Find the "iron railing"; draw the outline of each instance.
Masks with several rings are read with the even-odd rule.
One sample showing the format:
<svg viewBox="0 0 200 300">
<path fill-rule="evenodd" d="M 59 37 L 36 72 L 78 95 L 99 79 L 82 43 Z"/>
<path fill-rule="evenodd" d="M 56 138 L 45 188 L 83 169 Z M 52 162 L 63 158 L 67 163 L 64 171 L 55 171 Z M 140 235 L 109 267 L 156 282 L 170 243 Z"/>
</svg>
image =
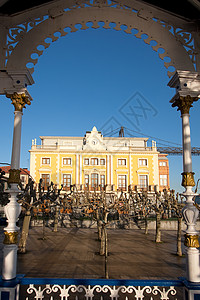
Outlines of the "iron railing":
<svg viewBox="0 0 200 300">
<path fill-rule="evenodd" d="M 45 299 L 46 300 L 73 300 L 71 299 L 80 300 L 84 299 L 87 300 L 132 300 L 130 299 L 139 300 L 143 300 L 147 299 L 152 300 L 160 299 L 164 300 L 175 299 L 183 299 L 183 284 L 181 280 L 133 280 L 91 279 L 81 279 L 39 278 L 24 278 L 21 280 L 20 295 L 20 299 L 24 299 L 29 300 L 34 299 L 41 300 Z"/>
</svg>

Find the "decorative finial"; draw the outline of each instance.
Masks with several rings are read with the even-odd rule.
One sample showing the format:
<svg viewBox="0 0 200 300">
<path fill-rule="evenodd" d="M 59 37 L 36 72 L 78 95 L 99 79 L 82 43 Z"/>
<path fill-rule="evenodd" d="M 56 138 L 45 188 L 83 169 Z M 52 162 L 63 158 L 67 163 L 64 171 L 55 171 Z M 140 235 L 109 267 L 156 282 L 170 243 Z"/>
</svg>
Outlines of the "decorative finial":
<svg viewBox="0 0 200 300">
<path fill-rule="evenodd" d="M 97 129 L 95 125 L 92 130 L 93 131 L 97 131 Z"/>
</svg>

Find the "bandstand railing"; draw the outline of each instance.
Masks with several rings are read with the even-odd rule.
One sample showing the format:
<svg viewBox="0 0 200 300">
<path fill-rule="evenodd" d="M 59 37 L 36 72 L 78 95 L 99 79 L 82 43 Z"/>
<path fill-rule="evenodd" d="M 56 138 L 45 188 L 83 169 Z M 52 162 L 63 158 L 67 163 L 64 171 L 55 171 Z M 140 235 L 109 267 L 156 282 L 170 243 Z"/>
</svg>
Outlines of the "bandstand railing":
<svg viewBox="0 0 200 300">
<path fill-rule="evenodd" d="M 20 284 L 20 294 L 19 299 L 32 300 L 30 299 L 44 300 L 59 300 L 57 299 L 66 300 L 83 300 L 81 299 L 90 300 L 108 300 L 106 299 L 115 300 L 132 300 L 130 299 L 139 300 L 143 300 L 147 299 L 152 300 L 163 299 L 161 300 L 178 299 L 183 299 L 183 282 L 180 280 L 133 280 L 91 279 L 82 279 L 36 278 L 22 278 Z"/>
</svg>

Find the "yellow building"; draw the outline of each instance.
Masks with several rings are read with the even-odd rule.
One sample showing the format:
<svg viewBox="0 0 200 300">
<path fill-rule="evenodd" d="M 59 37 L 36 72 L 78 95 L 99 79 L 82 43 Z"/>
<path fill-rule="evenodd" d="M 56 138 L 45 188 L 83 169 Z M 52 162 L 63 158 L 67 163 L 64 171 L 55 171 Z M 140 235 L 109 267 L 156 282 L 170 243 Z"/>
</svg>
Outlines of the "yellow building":
<svg viewBox="0 0 200 300">
<path fill-rule="evenodd" d="M 78 190 L 82 190 L 86 189 L 93 190 L 98 190 L 107 184 L 107 191 L 127 190 L 131 187 L 133 190 L 137 190 L 145 189 L 149 191 L 162 190 L 160 186 L 159 161 L 159 153 L 156 148 L 156 144 L 153 140 L 151 147 L 147 146 L 147 138 L 111 137 L 104 137 L 94 126 L 92 131 L 87 131 L 84 137 L 62 137 L 44 136 L 40 137 L 41 141 L 41 145 L 37 145 L 35 140 L 32 141 L 32 146 L 30 152 L 30 174 L 38 184 L 41 177 L 45 188 L 51 181 L 59 187 L 63 184 L 65 190 L 69 190 L 71 185 L 76 185 Z M 169 175 L 165 182 L 166 188 L 169 188 Z M 165 160 L 168 167 L 168 161 L 165 156 Z M 162 169 L 162 178 L 164 174 Z"/>
</svg>

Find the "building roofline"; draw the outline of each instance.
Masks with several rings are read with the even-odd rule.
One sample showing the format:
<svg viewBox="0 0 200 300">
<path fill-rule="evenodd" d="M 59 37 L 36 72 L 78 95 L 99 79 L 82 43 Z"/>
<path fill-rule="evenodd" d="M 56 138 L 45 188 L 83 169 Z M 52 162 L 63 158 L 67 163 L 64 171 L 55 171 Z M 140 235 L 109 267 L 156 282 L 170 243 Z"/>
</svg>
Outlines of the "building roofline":
<svg viewBox="0 0 200 300">
<path fill-rule="evenodd" d="M 120 140 L 143 140 L 148 141 L 149 138 L 143 137 L 104 137 L 103 135 L 103 139 L 106 140 L 117 140 L 115 139 Z M 84 137 L 67 136 L 40 136 L 38 137 L 42 140 L 43 139 L 75 139 L 82 140 Z"/>
</svg>

